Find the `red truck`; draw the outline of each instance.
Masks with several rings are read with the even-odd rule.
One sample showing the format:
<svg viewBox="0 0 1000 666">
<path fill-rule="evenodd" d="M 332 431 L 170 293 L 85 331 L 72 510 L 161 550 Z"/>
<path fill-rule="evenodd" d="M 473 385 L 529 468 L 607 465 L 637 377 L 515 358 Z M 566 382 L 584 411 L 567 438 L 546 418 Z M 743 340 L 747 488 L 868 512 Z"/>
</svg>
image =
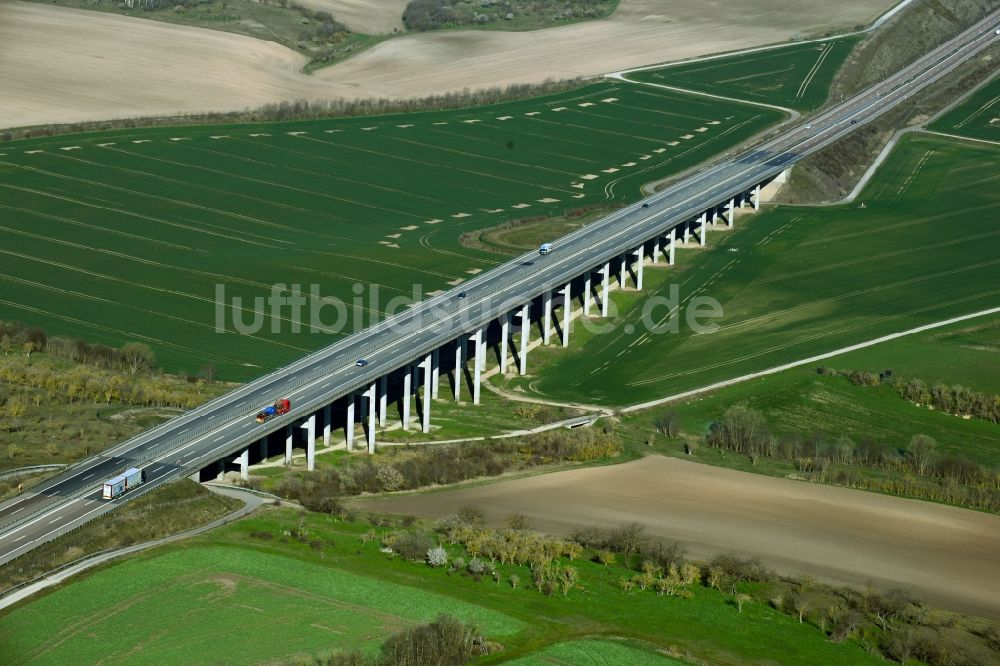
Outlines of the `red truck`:
<svg viewBox="0 0 1000 666">
<path fill-rule="evenodd" d="M 262 423 L 273 417 L 282 415 L 288 413 L 291 408 L 291 402 L 286 398 L 278 400 L 272 405 L 265 408 L 257 414 L 256 419 L 257 422 Z"/>
</svg>

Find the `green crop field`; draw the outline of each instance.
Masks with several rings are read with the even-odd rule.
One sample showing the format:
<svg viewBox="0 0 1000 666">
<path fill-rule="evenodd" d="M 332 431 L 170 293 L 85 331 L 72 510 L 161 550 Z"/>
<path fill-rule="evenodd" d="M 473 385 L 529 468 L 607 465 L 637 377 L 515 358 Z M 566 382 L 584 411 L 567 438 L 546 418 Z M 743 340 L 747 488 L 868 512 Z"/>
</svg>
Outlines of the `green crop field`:
<svg viewBox="0 0 1000 666">
<path fill-rule="evenodd" d="M 902 142 L 877 176 L 854 205 L 821 208 L 783 207 L 751 217 L 737 218 L 736 231 L 709 232 L 709 251 L 680 251 L 678 269 L 646 270 L 651 288 L 639 298 L 633 291 L 615 298 L 621 314 L 605 334 L 577 334 L 577 351 L 551 355 L 551 366 L 524 386 L 548 396 L 621 405 L 666 396 L 928 323 L 1000 305 L 1000 232 L 988 223 L 1000 200 L 1000 190 L 985 184 L 1000 177 L 1000 150 L 912 134 Z M 672 284 L 679 290 L 682 322 L 694 295 L 716 298 L 724 312 L 715 331 L 696 334 L 684 323 L 677 332 L 650 333 L 649 325 L 667 322 Z"/>
<path fill-rule="evenodd" d="M 633 80 L 672 86 L 724 96 L 783 106 L 805 111 L 816 109 L 826 101 L 832 79 L 861 37 L 852 36 L 838 39 L 771 48 L 752 53 L 716 58 L 632 73 L 627 76 Z"/>
<path fill-rule="evenodd" d="M 960 454 L 987 467 L 1000 466 L 1000 426 L 983 420 L 962 418 L 917 406 L 901 398 L 891 386 L 867 387 L 853 385 L 847 377 L 818 375 L 815 366 L 804 366 L 717 390 L 685 401 L 629 415 L 627 423 L 638 430 L 640 440 L 652 430 L 652 415 L 676 409 L 687 434 L 698 436 L 706 435 L 712 422 L 718 420 L 728 407 L 742 403 L 762 412 L 776 435 L 821 436 L 829 441 L 846 436 L 857 442 L 871 439 L 903 451 L 913 436 L 921 433 L 937 440 L 941 454 Z M 991 395 L 1000 392 L 1000 379 L 996 371 L 1000 347 L 989 341 L 1000 332 L 1000 317 L 987 317 L 886 342 L 876 346 L 838 356 L 817 364 L 842 370 L 893 371 L 896 376 L 921 379 L 929 385 L 939 382 L 968 386 Z M 741 468 L 751 469 L 749 462 L 732 455 L 725 461 Z M 709 461 L 720 464 L 712 450 L 703 450 Z M 677 445 L 667 452 L 677 454 Z"/>
<path fill-rule="evenodd" d="M 641 183 L 685 169 L 743 140 L 779 118 L 780 113 L 711 101 L 637 85 L 607 82 L 548 97 L 457 111 L 276 124 L 146 129 L 66 136 L 0 145 L 0 228 L 6 237 L 0 252 L 0 319 L 18 319 L 49 331 L 117 345 L 132 339 L 150 343 L 165 370 L 193 370 L 212 362 L 225 379 L 245 379 L 334 341 L 339 333 L 320 333 L 309 325 L 355 329 L 368 324 L 377 313 L 404 307 L 389 300 L 447 289 L 500 262 L 497 256 L 463 247 L 457 240 L 463 231 L 497 225 L 507 220 L 638 198 Z M 306 300 L 301 331 L 295 331 L 291 304 L 272 311 L 270 298 L 274 284 L 278 295 L 292 296 L 293 285 L 300 285 Z M 343 313 L 310 298 L 310 285 L 317 285 L 317 296 L 338 298 L 347 305 Z M 237 322 L 252 333 L 235 335 Z"/>
<path fill-rule="evenodd" d="M 481 581 L 382 554 L 378 538 L 363 544 L 359 537 L 372 528 L 365 522 L 343 523 L 329 516 L 284 509 L 268 510 L 188 541 L 92 573 L 0 616 L 0 638 L 6 663 L 70 663 L 126 660 L 162 664 L 258 662 L 358 648 L 370 652 L 391 633 L 445 611 L 477 626 L 504 650 L 483 661 L 497 663 L 535 654 L 546 663 L 576 663 L 582 647 L 593 657 L 626 655 L 631 661 L 610 663 L 671 663 L 641 649 L 676 649 L 720 664 L 873 664 L 879 661 L 851 640 L 835 644 L 816 628 L 755 601 L 738 612 L 726 594 L 696 586 L 690 599 L 657 595 L 652 591 L 626 593 L 619 588 L 619 578 L 630 573 L 619 565 L 605 566 L 581 557 L 571 563 L 580 573 L 580 588 L 547 598 L 532 587 L 529 567 L 495 563 L 501 584 L 485 576 Z M 281 535 L 304 530 L 315 546 Z M 630 639 L 627 649 L 606 640 L 618 636 Z M 515 572 L 522 584 L 514 590 L 507 582 Z M 453 558 L 460 553 L 454 545 L 445 544 Z M 604 639 L 598 643 L 582 642 L 591 637 Z"/>
<path fill-rule="evenodd" d="M 0 638 L 7 658 L 16 657 L 15 662 L 48 663 L 97 663 L 110 660 L 134 659 L 147 663 L 222 663 L 252 659 L 257 663 L 299 653 L 376 648 L 388 634 L 446 613 L 479 626 L 490 635 L 510 635 L 526 626 L 502 613 L 407 586 L 360 576 L 282 556 L 234 548 L 207 547 L 167 552 L 154 557 L 128 561 L 85 578 L 67 589 L 44 597 L 0 620 Z"/>
<path fill-rule="evenodd" d="M 603 666 L 612 664 L 616 666 L 680 666 L 681 662 L 625 645 L 611 642 L 607 640 L 579 640 L 555 644 L 529 656 L 505 662 L 513 666 L 545 666 L 549 665 L 582 666 Z"/>
<path fill-rule="evenodd" d="M 937 383 L 966 386 L 982 393 L 1000 393 L 1000 374 L 996 371 L 1000 360 L 1000 316 L 979 318 L 909 336 L 871 347 L 838 356 L 824 363 L 833 367 L 848 369 L 866 369 L 872 371 L 891 370 L 897 375 L 920 378 L 930 385 Z"/>
<path fill-rule="evenodd" d="M 1000 142 L 1000 77 L 997 77 L 974 93 L 964 102 L 947 113 L 930 125 L 930 129 L 948 133 L 953 133 L 980 139 Z"/>
</svg>

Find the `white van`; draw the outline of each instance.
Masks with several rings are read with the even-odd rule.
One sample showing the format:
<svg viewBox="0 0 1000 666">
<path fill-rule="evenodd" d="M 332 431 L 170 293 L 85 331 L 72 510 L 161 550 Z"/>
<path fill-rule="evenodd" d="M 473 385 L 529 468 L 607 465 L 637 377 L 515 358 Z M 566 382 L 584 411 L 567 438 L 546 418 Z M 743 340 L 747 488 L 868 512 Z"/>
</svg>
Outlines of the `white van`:
<svg viewBox="0 0 1000 666">
<path fill-rule="evenodd" d="M 539 255 L 545 255 L 549 254 L 552 250 L 552 243 L 545 243 L 540 246 L 539 251 Z"/>
</svg>

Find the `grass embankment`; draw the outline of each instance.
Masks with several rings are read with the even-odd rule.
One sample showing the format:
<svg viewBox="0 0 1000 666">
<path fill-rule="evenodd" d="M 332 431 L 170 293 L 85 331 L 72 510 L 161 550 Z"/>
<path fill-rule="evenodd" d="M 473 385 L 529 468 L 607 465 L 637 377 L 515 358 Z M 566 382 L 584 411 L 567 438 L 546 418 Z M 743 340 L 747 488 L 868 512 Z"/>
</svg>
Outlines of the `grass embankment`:
<svg viewBox="0 0 1000 666">
<path fill-rule="evenodd" d="M 616 206 L 597 206 L 571 210 L 561 215 L 552 217 L 537 216 L 507 221 L 495 226 L 463 233 L 459 238 L 463 246 L 501 254 L 516 255 L 532 249 L 538 248 L 541 244 L 566 235 L 610 213 Z"/>
<path fill-rule="evenodd" d="M 852 36 L 815 43 L 795 44 L 751 53 L 631 73 L 628 78 L 636 81 L 661 84 L 723 96 L 782 106 L 802 111 L 814 110 L 826 102 L 833 79 L 861 37 Z"/>
<path fill-rule="evenodd" d="M 611 664 L 634 666 L 679 666 L 683 663 L 666 657 L 636 648 L 624 643 L 601 640 L 587 639 L 557 643 L 528 656 L 505 662 L 514 666 L 541 666 L 554 665 L 577 666 L 600 666 Z"/>
<path fill-rule="evenodd" d="M 1000 78 L 994 78 L 991 82 L 983 86 L 960 105 L 943 115 L 928 127 L 933 130 L 991 141 L 1000 141 L 1000 82 Z"/>
<path fill-rule="evenodd" d="M 116 510 L 89 523 L 81 528 L 40 546 L 0 568 L 0 591 L 41 576 L 58 567 L 94 553 L 113 550 L 167 536 L 203 525 L 234 511 L 243 504 L 239 500 L 215 494 L 188 480 L 180 480 L 152 491 Z"/>
<path fill-rule="evenodd" d="M 899 130 L 924 121 L 995 72 L 995 60 L 1000 53 L 1000 49 L 995 45 L 978 56 L 960 66 L 948 76 L 905 100 L 893 109 L 854 131 L 847 137 L 798 163 L 792 171 L 791 177 L 778 194 L 780 201 L 804 204 L 837 201 L 848 195 L 893 135 Z M 994 5 L 988 0 L 957 0 L 946 5 L 939 2 L 913 3 L 880 29 L 869 34 L 854 50 L 831 84 L 830 98 L 836 100 L 850 96 L 864 88 L 885 79 L 898 70 L 957 34 L 984 16 Z"/>
<path fill-rule="evenodd" d="M 460 619 L 477 621 L 489 639 L 500 643 L 504 650 L 481 661 L 489 664 L 531 654 L 549 646 L 595 635 L 627 637 L 674 654 L 721 663 L 790 663 L 863 664 L 878 662 L 852 639 L 834 644 L 811 624 L 804 624 L 758 600 L 745 603 L 740 613 L 728 594 L 702 586 L 691 587 L 691 597 L 659 596 L 651 589 L 623 591 L 619 581 L 634 574 L 618 564 L 602 565 L 582 557 L 564 564 L 577 569 L 580 583 L 565 595 L 544 596 L 531 586 L 531 573 L 525 565 L 494 565 L 501 582 L 434 569 L 379 552 L 381 535 L 397 530 L 336 521 L 330 516 L 271 510 L 239 523 L 100 572 L 10 612 L 0 620 L 0 636 L 15 659 L 57 661 L 69 654 L 92 654 L 104 658 L 139 654 L 158 663 L 279 658 L 358 648 L 372 651 L 387 631 L 428 620 L 444 608 Z M 205 621 L 178 623 L 167 620 L 180 614 Z M 761 591 L 759 584 L 738 584 L 739 590 Z M 516 573 L 523 583 L 513 590 L 508 581 Z M 464 551 L 454 545 L 446 547 L 452 559 Z M 602 647 L 603 653 L 620 655 L 623 651 Z M 238 633 L 221 629 L 240 625 Z M 568 648 L 555 646 L 557 655 Z"/>
<path fill-rule="evenodd" d="M 556 216 L 584 206 L 636 199 L 642 182 L 681 171 L 748 138 L 778 118 L 778 113 L 617 83 L 600 83 L 560 94 L 466 110 L 288 123 L 117 131 L 6 143 L 0 169 L 6 216 L 2 316 L 42 326 L 52 335 L 69 335 L 119 346 L 127 340 L 145 339 L 167 371 L 189 370 L 212 362 L 223 379 L 246 379 L 336 340 L 337 335 L 309 332 L 314 323 L 343 331 L 369 324 L 373 315 L 399 304 L 389 300 L 446 289 L 496 265 L 497 256 L 461 246 L 461 233 L 532 215 Z M 306 301 L 297 333 L 290 304 L 271 315 L 272 284 L 278 296 L 291 296 L 292 285 L 300 285 Z M 347 312 L 311 302 L 309 290 L 315 283 L 321 296 L 341 299 Z M 236 318 L 254 333 L 234 335 Z M 354 284 L 371 285 L 359 298 Z M 142 233 L 135 232 L 136 219 L 144 221 Z M 99 215 L 91 198 L 101 199 Z"/>
<path fill-rule="evenodd" d="M 93 454 L 179 413 L 184 408 L 191 408 L 229 389 L 231 385 L 160 374 L 145 370 L 133 374 L 123 371 L 98 367 L 36 352 L 28 356 L 18 352 L 0 358 L 0 470 L 43 464 L 71 463 Z"/>
<path fill-rule="evenodd" d="M 997 232 L 981 225 L 982 216 L 998 205 L 998 194 L 969 177 L 969 169 L 985 172 L 1000 170 L 1000 155 L 994 149 L 923 137 L 906 137 L 862 196 L 866 207 L 784 208 L 737 219 L 735 231 L 709 233 L 709 251 L 679 251 L 677 268 L 646 269 L 646 291 L 615 295 L 616 312 L 603 334 L 590 334 L 577 325 L 573 351 L 555 353 L 530 356 L 529 367 L 538 377 L 509 379 L 509 385 L 548 397 L 620 405 L 662 397 L 931 322 L 997 305 Z M 701 322 L 719 324 L 715 332 L 696 334 L 685 321 L 693 296 L 713 297 L 722 307 L 723 318 Z M 679 332 L 650 333 L 650 324 L 670 324 L 671 287 L 680 290 Z"/>
</svg>

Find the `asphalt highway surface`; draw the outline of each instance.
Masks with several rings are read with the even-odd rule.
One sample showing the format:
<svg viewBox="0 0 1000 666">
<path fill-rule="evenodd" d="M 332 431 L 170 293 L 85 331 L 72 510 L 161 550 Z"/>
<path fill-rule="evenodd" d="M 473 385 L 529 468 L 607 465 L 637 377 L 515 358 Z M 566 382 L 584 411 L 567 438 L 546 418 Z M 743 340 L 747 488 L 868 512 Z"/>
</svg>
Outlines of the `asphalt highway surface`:
<svg viewBox="0 0 1000 666">
<path fill-rule="evenodd" d="M 553 252 L 542 257 L 536 252 L 524 254 L 449 291 L 310 355 L 73 466 L 0 506 L 0 565 L 118 505 L 122 502 L 101 500 L 101 482 L 132 466 L 143 467 L 147 481 L 144 491 L 239 452 L 268 433 L 285 428 L 336 399 L 368 387 L 379 378 L 525 304 L 546 290 L 560 288 L 574 278 L 616 257 L 781 173 L 796 161 L 836 141 L 943 76 L 993 42 L 1000 18 L 999 11 L 880 83 L 831 108 L 749 152 L 719 162 L 646 199 L 553 241 Z M 291 413 L 258 425 L 253 416 L 263 407 L 283 396 L 293 401 Z M 369 361 L 363 368 L 355 365 L 360 357 Z"/>
</svg>

